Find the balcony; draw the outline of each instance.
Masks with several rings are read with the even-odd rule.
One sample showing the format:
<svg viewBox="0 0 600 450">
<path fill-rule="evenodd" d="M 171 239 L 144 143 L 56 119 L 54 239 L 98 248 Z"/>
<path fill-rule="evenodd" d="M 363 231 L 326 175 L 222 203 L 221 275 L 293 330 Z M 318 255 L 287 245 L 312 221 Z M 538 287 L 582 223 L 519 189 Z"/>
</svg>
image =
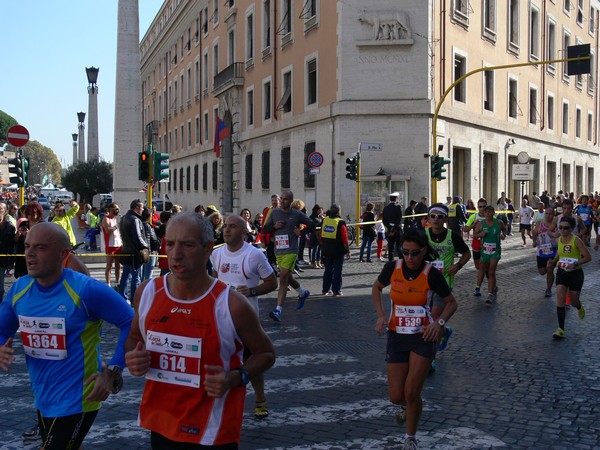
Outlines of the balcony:
<svg viewBox="0 0 600 450">
<path fill-rule="evenodd" d="M 243 86 L 244 82 L 244 62 L 237 62 L 232 64 L 217 74 L 214 78 L 214 82 L 213 95 L 217 96 L 231 88 L 237 86 Z"/>
</svg>

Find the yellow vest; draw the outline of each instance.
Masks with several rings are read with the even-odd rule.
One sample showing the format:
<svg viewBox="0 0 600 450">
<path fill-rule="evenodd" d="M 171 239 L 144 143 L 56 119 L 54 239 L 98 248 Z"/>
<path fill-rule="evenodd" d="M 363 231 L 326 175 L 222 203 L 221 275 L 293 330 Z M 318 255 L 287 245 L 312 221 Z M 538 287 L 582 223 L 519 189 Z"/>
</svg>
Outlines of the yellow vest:
<svg viewBox="0 0 600 450">
<path fill-rule="evenodd" d="M 343 220 L 340 218 L 335 218 L 325 217 L 322 223 L 322 231 L 321 233 L 322 239 L 329 239 L 336 240 L 339 224 Z"/>
<path fill-rule="evenodd" d="M 459 207 L 460 207 L 458 203 L 454 203 L 448 206 L 449 213 L 448 216 L 450 218 L 456 217 L 457 215 L 456 211 L 458 206 Z"/>
</svg>

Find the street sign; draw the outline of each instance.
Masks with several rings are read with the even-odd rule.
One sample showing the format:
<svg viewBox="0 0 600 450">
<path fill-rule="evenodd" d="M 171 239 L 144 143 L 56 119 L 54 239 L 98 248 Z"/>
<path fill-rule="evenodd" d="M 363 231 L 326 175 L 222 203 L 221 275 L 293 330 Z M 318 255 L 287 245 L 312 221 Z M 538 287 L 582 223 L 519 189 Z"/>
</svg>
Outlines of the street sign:
<svg viewBox="0 0 600 450">
<path fill-rule="evenodd" d="M 359 145 L 359 150 L 362 151 L 383 151 L 383 144 L 379 143 L 365 143 L 361 142 Z"/>
<path fill-rule="evenodd" d="M 315 175 L 320 173 L 320 168 L 318 167 L 311 167 L 309 170 L 309 174 L 311 175 Z"/>
<path fill-rule="evenodd" d="M 15 147 L 22 147 L 28 143 L 29 139 L 29 133 L 27 129 L 23 126 L 19 125 L 14 125 L 8 129 L 7 134 L 7 139 L 10 144 Z"/>
<path fill-rule="evenodd" d="M 322 154 L 318 152 L 311 152 L 308 157 L 308 161 L 309 165 L 313 168 L 317 168 L 321 166 L 323 163 L 324 159 Z"/>
<path fill-rule="evenodd" d="M 534 164 L 512 164 L 512 180 L 519 181 L 526 181 L 533 180 L 534 176 Z"/>
</svg>

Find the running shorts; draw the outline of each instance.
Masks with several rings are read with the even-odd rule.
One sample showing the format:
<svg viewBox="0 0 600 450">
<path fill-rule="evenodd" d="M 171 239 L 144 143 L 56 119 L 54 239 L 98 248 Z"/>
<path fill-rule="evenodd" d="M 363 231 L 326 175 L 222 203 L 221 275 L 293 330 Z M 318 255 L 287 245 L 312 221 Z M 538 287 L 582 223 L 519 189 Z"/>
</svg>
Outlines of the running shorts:
<svg viewBox="0 0 600 450">
<path fill-rule="evenodd" d="M 80 413 L 68 416 L 60 417 L 42 417 L 41 412 L 37 410 L 38 420 L 42 437 L 42 448 L 49 450 L 80 449 L 79 448 L 97 416 L 98 410 L 94 411 Z"/>
<path fill-rule="evenodd" d="M 415 353 L 426 358 L 433 359 L 438 345 L 438 341 L 430 342 L 424 341 L 422 334 L 399 334 L 391 330 L 387 330 L 386 363 L 405 363 L 409 361 L 409 357 L 411 352 Z"/>
<path fill-rule="evenodd" d="M 562 285 L 565 286 L 572 291 L 579 292 L 581 291 L 584 281 L 584 273 L 582 269 L 576 269 L 572 271 L 565 271 L 564 269 L 558 268 L 556 276 L 556 286 Z"/>
</svg>

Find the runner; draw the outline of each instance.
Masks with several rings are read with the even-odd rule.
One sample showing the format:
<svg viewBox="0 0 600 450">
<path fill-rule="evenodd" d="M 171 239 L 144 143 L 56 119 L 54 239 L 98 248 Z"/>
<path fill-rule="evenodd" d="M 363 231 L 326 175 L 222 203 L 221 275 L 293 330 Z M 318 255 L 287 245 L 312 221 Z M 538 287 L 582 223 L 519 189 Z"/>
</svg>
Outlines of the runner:
<svg viewBox="0 0 600 450">
<path fill-rule="evenodd" d="M 581 199 L 581 203 L 576 206 L 573 212 L 582 221 L 585 226 L 585 230 L 581 230 L 579 236 L 589 248 L 590 244 L 591 232 L 592 224 L 592 220 L 593 214 L 591 206 L 589 204 L 589 199 L 588 195 L 582 195 L 580 199 Z"/>
<path fill-rule="evenodd" d="M 298 237 L 301 233 L 299 225 L 306 224 L 308 226 L 301 231 L 305 234 L 310 233 L 314 226 L 313 221 L 305 214 L 291 207 L 294 197 L 292 191 L 284 191 L 281 196 L 281 206 L 272 210 L 263 227 L 263 231 L 268 234 L 274 231 L 275 253 L 280 273 L 280 282 L 276 306 L 268 315 L 275 321 L 280 322 L 284 303 L 287 295 L 288 284 L 298 292 L 297 309 L 301 309 L 310 294 L 308 290 L 303 288 L 300 284 L 292 275 L 298 255 Z"/>
<path fill-rule="evenodd" d="M 213 266 L 213 276 L 233 287 L 237 291 L 248 298 L 258 315 L 259 311 L 258 296 L 264 295 L 277 289 L 277 280 L 275 274 L 264 253 L 246 241 L 248 231 L 245 220 L 242 216 L 231 215 L 226 218 L 223 234 L 225 245 L 214 250 L 212 254 Z M 269 415 L 268 407 L 264 390 L 264 375 L 261 373 L 250 380 L 255 391 L 255 419 L 263 419 Z M 244 363 L 252 355 L 245 346 L 244 351 Z"/>
<path fill-rule="evenodd" d="M 573 217 L 562 217 L 558 223 L 558 227 L 560 235 L 558 239 L 558 248 L 557 255 L 547 263 L 549 270 L 559 265 L 556 277 L 557 295 L 557 308 L 558 328 L 553 334 L 553 339 L 562 339 L 566 338 L 565 325 L 566 310 L 565 306 L 567 295 L 569 296 L 571 304 L 578 309 L 578 315 L 581 320 L 585 317 L 585 311 L 580 300 L 580 295 L 584 280 L 584 273 L 582 269 L 582 265 L 592 260 L 589 251 L 581 239 L 574 235 L 575 221 Z"/>
<path fill-rule="evenodd" d="M 441 203 L 436 203 L 430 207 L 428 219 L 431 227 L 425 229 L 429 246 L 437 251 L 439 258 L 432 262 L 434 267 L 438 268 L 442 273 L 452 291 L 455 283 L 455 276 L 458 272 L 467 263 L 471 256 L 469 248 L 462 238 L 461 233 L 445 227 L 449 212 L 449 208 Z M 431 310 L 432 316 L 435 322 L 442 312 L 446 304 L 440 297 L 434 294 Z M 446 347 L 453 330 L 450 326 L 445 326 L 443 335 L 440 341 L 438 351 L 443 351 Z M 454 258 L 456 253 L 460 253 L 460 259 L 454 264 Z M 432 363 L 432 370 L 436 369 L 435 358 Z"/>
<path fill-rule="evenodd" d="M 406 419 L 406 434 L 403 449 L 417 449 L 416 433 L 423 406 L 421 392 L 439 340 L 442 336 L 445 325 L 457 309 L 457 303 L 441 273 L 437 270 L 433 270 L 433 265 L 428 261 L 436 251 L 429 247 L 427 238 L 423 231 L 412 229 L 404 234 L 400 250 L 401 256 L 398 260 L 387 262 L 373 285 L 372 295 L 377 315 L 375 331 L 380 334 L 387 333 L 386 359 L 388 371 L 388 389 L 390 401 L 401 406 L 395 417 L 396 423 L 401 423 Z M 430 311 L 430 297 L 432 292 L 436 293 L 446 304 L 437 321 L 433 321 Z M 387 318 L 382 305 L 382 290 L 390 284 L 391 313 Z"/>
<path fill-rule="evenodd" d="M 488 281 L 488 295 L 485 302 L 491 305 L 496 298 L 498 290 L 496 278 L 496 271 L 498 263 L 501 258 L 501 248 L 500 241 L 505 239 L 506 235 L 506 229 L 504 223 L 493 216 L 495 211 L 492 205 L 487 205 L 484 209 L 485 220 L 477 223 L 474 233 L 474 237 L 481 238 L 483 252 L 478 273 L 477 284 L 480 287 L 484 277 L 487 273 Z"/>
<path fill-rule="evenodd" d="M 486 219 L 483 213 L 483 209 L 487 204 L 487 200 L 484 198 L 480 198 L 477 203 L 477 213 L 471 215 L 462 231 L 468 233 L 475 228 L 477 224 Z M 481 262 L 481 240 L 473 236 L 471 247 L 472 246 L 473 261 L 476 269 L 479 270 Z M 480 287 L 481 283 L 477 282 L 474 293 L 476 297 L 481 297 Z"/>
<path fill-rule="evenodd" d="M 517 215 L 519 216 L 520 222 L 519 228 L 522 240 L 523 240 L 523 248 L 527 247 L 525 232 L 527 232 L 527 235 L 533 240 L 531 233 L 532 228 L 531 224 L 535 211 L 528 205 L 528 201 L 524 198 L 521 203 L 521 205 L 518 210 Z"/>
<path fill-rule="evenodd" d="M 534 241 L 533 246 L 537 248 L 537 266 L 540 275 L 546 275 L 547 287 L 545 293 L 545 297 L 551 297 L 552 293 L 552 286 L 555 279 L 553 269 L 548 267 L 548 261 L 556 256 L 557 246 L 556 237 L 557 239 L 557 220 L 554 215 L 554 211 L 552 207 L 546 207 L 544 219 L 534 225 L 533 234 Z M 545 205 L 541 201 L 538 205 Z"/>
</svg>

